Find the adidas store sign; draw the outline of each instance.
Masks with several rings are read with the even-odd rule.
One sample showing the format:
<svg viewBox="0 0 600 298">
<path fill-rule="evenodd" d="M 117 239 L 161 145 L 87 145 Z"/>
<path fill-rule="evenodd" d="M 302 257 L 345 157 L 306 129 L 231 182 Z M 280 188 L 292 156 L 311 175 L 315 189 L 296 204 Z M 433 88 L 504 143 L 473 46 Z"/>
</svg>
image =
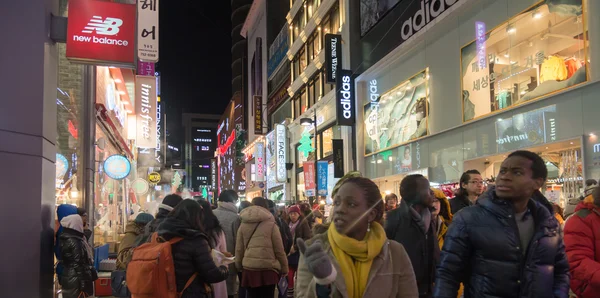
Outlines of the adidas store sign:
<svg viewBox="0 0 600 298">
<path fill-rule="evenodd" d="M 407 40 L 425 27 L 431 22 L 441 15 L 460 0 L 422 0 L 420 1 L 412 1 L 409 7 L 406 8 L 408 18 L 402 21 L 401 34 L 402 41 L 401 43 Z"/>
<path fill-rule="evenodd" d="M 342 125 L 349 126 L 354 125 L 355 121 L 356 105 L 355 94 L 354 77 L 351 70 L 338 70 L 338 74 L 336 88 L 336 107 L 337 121 L 338 125 Z"/>
</svg>

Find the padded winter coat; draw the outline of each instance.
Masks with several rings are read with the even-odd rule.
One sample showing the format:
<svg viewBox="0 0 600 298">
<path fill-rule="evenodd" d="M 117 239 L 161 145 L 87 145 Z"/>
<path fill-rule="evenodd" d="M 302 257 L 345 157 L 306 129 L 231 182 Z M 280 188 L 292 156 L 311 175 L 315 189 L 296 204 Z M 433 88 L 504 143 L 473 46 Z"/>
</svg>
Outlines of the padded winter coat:
<svg viewBox="0 0 600 298">
<path fill-rule="evenodd" d="M 172 245 L 172 252 L 174 263 L 177 288 L 178 292 L 182 290 L 189 279 L 194 273 L 198 273 L 196 277 L 189 287 L 182 294 L 181 298 L 195 298 L 212 297 L 210 284 L 217 283 L 226 280 L 228 276 L 228 270 L 226 266 L 216 266 L 212 258 L 211 251 L 207 236 L 199 231 L 191 228 L 184 222 L 175 218 L 166 217 L 159 226 L 157 231 L 158 235 L 166 240 L 169 240 L 175 237 L 182 237 L 182 240 Z"/>
<path fill-rule="evenodd" d="M 559 231 L 559 226 L 553 215 L 552 206 L 539 192 L 527 205 L 535 222 L 535 230 L 525 255 L 522 252 L 518 228 L 515 219 L 515 213 L 511 204 L 496 197 L 495 190 L 491 189 L 479 198 L 475 206 L 465 208 L 455 215 L 446 236 L 436 277 L 434 297 L 455 298 L 460 282 L 464 282 L 465 298 L 474 297 L 481 298 L 490 297 L 533 298 L 568 297 L 569 287 L 569 265 L 566 257 L 564 243 Z"/>
<path fill-rule="evenodd" d="M 281 236 L 273 215 L 267 209 L 257 206 L 250 206 L 242 211 L 240 215 L 242 220 L 237 236 L 236 247 L 236 266 L 239 271 L 243 269 L 258 271 L 271 270 L 281 274 L 286 274 L 288 271 L 288 266 L 287 257 L 285 253 Z"/>
<path fill-rule="evenodd" d="M 117 259 L 117 268 L 120 270 L 125 270 L 133 255 L 133 250 L 136 246 L 135 247 L 136 240 L 139 235 L 143 234 L 145 226 L 132 221 L 127 224 L 125 234 L 119 245 L 119 249 Z"/>
<path fill-rule="evenodd" d="M 600 208 L 591 203 L 581 202 L 576 208 L 573 216 L 569 218 L 565 225 L 564 233 L 567 256 L 570 264 L 571 280 L 571 289 L 579 298 L 598 297 L 600 294 Z"/>
<path fill-rule="evenodd" d="M 63 270 L 61 277 L 62 294 L 63 298 L 77 298 L 83 291 L 88 295 L 93 295 L 93 288 L 92 263 L 89 255 L 84 243 L 84 234 L 72 229 L 67 228 L 63 228 L 60 238 L 60 250 L 62 258 Z"/>
</svg>

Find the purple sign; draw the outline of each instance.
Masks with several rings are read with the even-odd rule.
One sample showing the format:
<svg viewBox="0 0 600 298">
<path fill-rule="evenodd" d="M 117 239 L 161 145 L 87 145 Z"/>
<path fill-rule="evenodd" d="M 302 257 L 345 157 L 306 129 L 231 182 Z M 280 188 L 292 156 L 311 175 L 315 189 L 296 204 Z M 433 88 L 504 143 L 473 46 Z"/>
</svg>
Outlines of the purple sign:
<svg viewBox="0 0 600 298">
<path fill-rule="evenodd" d="M 487 64 L 486 45 L 485 46 L 486 40 L 486 26 L 484 22 L 475 22 L 476 28 L 476 42 L 478 61 L 480 68 L 486 68 Z"/>
<path fill-rule="evenodd" d="M 155 63 L 151 62 L 143 62 L 139 60 L 138 61 L 138 67 L 137 71 L 138 75 L 145 76 L 154 76 L 155 74 Z"/>
</svg>

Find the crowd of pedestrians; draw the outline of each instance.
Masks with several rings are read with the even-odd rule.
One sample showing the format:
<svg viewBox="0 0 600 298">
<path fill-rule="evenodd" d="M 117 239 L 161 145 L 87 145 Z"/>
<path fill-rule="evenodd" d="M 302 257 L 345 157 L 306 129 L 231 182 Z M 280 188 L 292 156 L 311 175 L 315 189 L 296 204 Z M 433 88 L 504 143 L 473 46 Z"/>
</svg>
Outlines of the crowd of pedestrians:
<svg viewBox="0 0 600 298">
<path fill-rule="evenodd" d="M 213 297 L 217 298 L 326 297 L 408 297 L 421 298 L 494 297 L 585 298 L 600 297 L 600 189 L 595 181 L 586 181 L 587 188 L 573 214 L 563 221 L 562 210 L 547 200 L 540 190 L 546 182 L 548 172 L 544 160 L 537 154 L 527 151 L 514 151 L 502 163 L 494 185 L 485 185 L 482 175 L 474 169 L 462 174 L 456 196 L 450 200 L 441 189 L 432 188 L 426 176 L 409 174 L 401 182 L 398 195 L 389 192 L 384 199 L 377 185 L 357 172 L 350 172 L 338 181 L 332 192 L 333 205 L 329 217 L 305 203 L 279 208 L 273 202 L 260 196 L 240 203 L 236 192 L 228 189 L 220 193 L 216 210 L 207 200 L 185 200 L 174 194 L 164 197 L 156 216 L 140 212 L 128 225 L 117 256 L 117 269 L 126 272 L 128 291 L 124 297 Z M 87 215 L 71 206 L 61 205 L 57 210 L 60 223 L 56 241 L 57 271 L 65 298 L 93 295 L 93 282 L 97 277 L 93 264 L 92 250 L 88 243 L 91 231 L 86 233 Z M 164 280 L 147 273 L 150 266 L 163 266 L 167 274 Z M 147 256 L 156 256 L 153 265 L 149 265 Z"/>
</svg>

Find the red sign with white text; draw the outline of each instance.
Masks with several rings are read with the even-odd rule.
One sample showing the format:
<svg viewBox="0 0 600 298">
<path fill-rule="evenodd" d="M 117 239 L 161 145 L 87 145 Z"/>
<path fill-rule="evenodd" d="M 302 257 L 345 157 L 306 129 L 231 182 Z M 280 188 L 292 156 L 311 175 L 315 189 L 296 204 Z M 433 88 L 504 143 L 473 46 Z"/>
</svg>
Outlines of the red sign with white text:
<svg viewBox="0 0 600 298">
<path fill-rule="evenodd" d="M 136 5 L 90 0 L 69 0 L 69 11 L 67 35 L 66 56 L 72 60 L 94 64 L 101 64 L 127 66 L 133 66 L 136 52 L 135 42 L 136 32 Z"/>
<path fill-rule="evenodd" d="M 304 162 L 303 165 L 304 177 L 305 191 L 305 195 L 308 196 L 315 196 L 316 190 L 316 182 L 315 177 L 316 173 L 315 168 L 315 162 Z"/>
</svg>

